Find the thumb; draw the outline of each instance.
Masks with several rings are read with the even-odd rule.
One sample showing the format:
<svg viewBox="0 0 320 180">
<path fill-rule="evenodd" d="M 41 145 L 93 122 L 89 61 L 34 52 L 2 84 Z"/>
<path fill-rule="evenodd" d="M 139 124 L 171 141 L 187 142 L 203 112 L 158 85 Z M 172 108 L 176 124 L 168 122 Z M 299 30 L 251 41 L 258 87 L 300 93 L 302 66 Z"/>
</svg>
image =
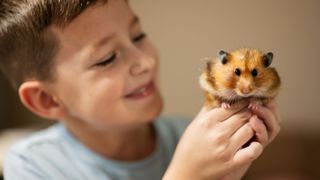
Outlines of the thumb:
<svg viewBox="0 0 320 180">
<path fill-rule="evenodd" d="M 237 165 L 241 166 L 245 164 L 250 163 L 254 160 L 256 159 L 262 154 L 263 148 L 262 144 L 261 144 L 258 142 L 252 141 L 249 146 L 248 146 L 244 148 L 239 149 L 236 153 L 234 157 L 234 161 Z"/>
</svg>

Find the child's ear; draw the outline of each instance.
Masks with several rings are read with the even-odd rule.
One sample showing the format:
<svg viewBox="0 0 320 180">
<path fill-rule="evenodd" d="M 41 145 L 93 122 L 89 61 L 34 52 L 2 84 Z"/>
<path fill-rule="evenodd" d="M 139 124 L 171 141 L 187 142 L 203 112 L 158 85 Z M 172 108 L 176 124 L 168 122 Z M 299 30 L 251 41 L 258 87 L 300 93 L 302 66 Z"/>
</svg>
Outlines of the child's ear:
<svg viewBox="0 0 320 180">
<path fill-rule="evenodd" d="M 22 84 L 19 88 L 19 96 L 22 102 L 29 110 L 38 115 L 45 118 L 50 119 L 57 119 L 61 116 L 64 111 L 62 104 L 49 92 L 45 88 L 44 84 L 38 81 L 27 81 Z"/>
</svg>

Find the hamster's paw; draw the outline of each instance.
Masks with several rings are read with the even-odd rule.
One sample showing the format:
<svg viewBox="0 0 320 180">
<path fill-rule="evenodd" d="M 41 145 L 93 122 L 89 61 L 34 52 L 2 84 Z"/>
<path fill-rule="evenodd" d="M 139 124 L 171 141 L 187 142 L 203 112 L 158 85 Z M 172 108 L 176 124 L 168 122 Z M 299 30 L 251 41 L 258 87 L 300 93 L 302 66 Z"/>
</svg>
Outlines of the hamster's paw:
<svg viewBox="0 0 320 180">
<path fill-rule="evenodd" d="M 221 107 L 225 109 L 229 109 L 231 106 L 231 104 L 229 103 L 223 102 L 222 104 L 221 102 Z"/>
</svg>

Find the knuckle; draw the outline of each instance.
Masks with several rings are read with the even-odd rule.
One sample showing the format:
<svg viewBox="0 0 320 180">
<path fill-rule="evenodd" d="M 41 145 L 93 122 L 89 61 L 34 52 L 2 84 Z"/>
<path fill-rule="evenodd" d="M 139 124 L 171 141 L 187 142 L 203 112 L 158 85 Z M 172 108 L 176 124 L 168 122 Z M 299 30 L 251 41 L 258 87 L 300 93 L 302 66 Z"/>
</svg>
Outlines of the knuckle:
<svg viewBox="0 0 320 180">
<path fill-rule="evenodd" d="M 212 123 L 211 122 L 210 118 L 206 117 L 203 117 L 199 122 L 199 124 L 198 124 L 201 128 L 202 129 L 209 129 L 210 128 Z"/>
<path fill-rule="evenodd" d="M 245 130 L 246 134 L 250 134 L 248 135 L 254 134 L 254 131 L 248 122 L 245 126 Z"/>
<path fill-rule="evenodd" d="M 228 129 L 226 128 L 221 127 L 223 126 L 216 126 L 211 132 L 209 137 L 211 138 L 212 142 L 212 143 L 219 144 L 223 144 L 227 142 Z"/>
<path fill-rule="evenodd" d="M 223 132 L 218 133 L 220 134 L 215 134 L 211 136 L 212 138 L 211 137 L 212 143 L 220 145 L 225 143 L 226 139 L 225 138 L 225 133 Z"/>
<path fill-rule="evenodd" d="M 272 134 L 274 134 L 275 137 L 278 133 L 279 133 L 281 128 L 279 127 L 281 126 L 275 126 L 273 129 Z"/>
<path fill-rule="evenodd" d="M 230 152 L 229 154 L 228 147 L 227 145 L 219 145 L 221 146 L 217 147 L 215 152 L 218 159 L 222 160 L 222 161 L 226 162 L 230 160 L 232 156 Z"/>
<path fill-rule="evenodd" d="M 248 112 L 246 113 L 239 118 L 240 120 L 240 121 L 244 122 L 248 122 L 250 119 L 252 115 L 252 114 Z"/>
<path fill-rule="evenodd" d="M 274 128 L 274 129 L 270 136 L 270 141 L 273 141 L 280 132 L 280 127 L 278 127 Z"/>
<path fill-rule="evenodd" d="M 250 118 L 251 114 L 250 112 L 246 111 L 244 112 L 236 115 L 236 116 L 238 119 L 245 120 L 249 118 Z"/>
</svg>

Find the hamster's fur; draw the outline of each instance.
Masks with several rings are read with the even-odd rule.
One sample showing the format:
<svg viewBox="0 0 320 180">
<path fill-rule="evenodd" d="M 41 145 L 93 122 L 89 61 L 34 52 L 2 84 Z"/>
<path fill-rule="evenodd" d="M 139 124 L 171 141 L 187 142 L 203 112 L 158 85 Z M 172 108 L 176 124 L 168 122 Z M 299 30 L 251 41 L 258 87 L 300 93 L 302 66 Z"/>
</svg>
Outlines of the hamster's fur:
<svg viewBox="0 0 320 180">
<path fill-rule="evenodd" d="M 200 85 L 205 92 L 206 100 L 205 104 L 211 108 L 220 106 L 227 107 L 240 100 L 248 98 L 248 99 L 262 102 L 264 104 L 275 97 L 276 97 L 279 91 L 281 83 L 280 78 L 275 68 L 270 67 L 273 59 L 273 52 L 263 53 L 255 48 L 242 48 L 231 52 L 230 53 L 222 50 L 218 53 L 218 58 L 207 61 L 207 66 L 203 71 L 199 79 Z"/>
</svg>

